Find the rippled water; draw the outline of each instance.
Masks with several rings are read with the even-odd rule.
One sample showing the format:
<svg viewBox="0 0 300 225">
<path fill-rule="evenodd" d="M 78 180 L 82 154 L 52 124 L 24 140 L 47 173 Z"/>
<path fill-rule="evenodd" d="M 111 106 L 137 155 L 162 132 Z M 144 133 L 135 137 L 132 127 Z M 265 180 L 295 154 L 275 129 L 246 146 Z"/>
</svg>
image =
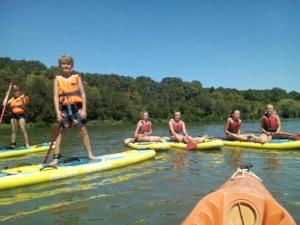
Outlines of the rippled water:
<svg viewBox="0 0 300 225">
<path fill-rule="evenodd" d="M 274 151 L 225 148 L 219 151 L 199 151 L 187 152 L 183 150 L 172 150 L 158 153 L 156 159 L 130 166 L 110 171 L 94 174 L 11 190 L 1 191 L 0 198 L 0 224 L 41 224 L 45 225 L 60 224 L 69 225 L 79 224 L 83 225 L 90 224 L 134 225 L 155 224 L 164 225 L 179 224 L 202 197 L 222 184 L 235 170 L 240 165 L 250 162 L 254 164 L 254 172 L 264 180 L 264 184 L 278 201 L 292 214 L 296 221 L 300 224 L 300 195 L 299 191 L 300 183 L 300 151 Z M 126 150 L 122 143 L 123 139 L 131 135 L 133 127 L 115 126 L 88 127 L 94 148 L 95 154 L 107 154 Z M 64 139 L 63 146 L 63 153 L 65 157 L 74 156 L 84 156 L 85 152 L 79 140 L 76 130 L 71 130 Z M 222 135 L 223 124 L 188 124 L 191 135 L 197 135 L 207 133 L 218 136 Z M 40 163 L 45 153 L 20 158 L 1 160 L 0 167 L 9 166 L 25 162 Z M 51 129 L 30 129 L 30 137 L 32 144 L 48 141 L 51 134 Z M 284 128 L 291 132 L 300 130 L 300 122 L 296 120 L 284 121 Z M 9 143 L 9 130 L 1 128 L 0 145 Z M 244 124 L 244 130 L 258 130 L 258 123 L 249 122 Z M 168 135 L 164 125 L 155 126 L 155 133 L 159 135 Z"/>
</svg>

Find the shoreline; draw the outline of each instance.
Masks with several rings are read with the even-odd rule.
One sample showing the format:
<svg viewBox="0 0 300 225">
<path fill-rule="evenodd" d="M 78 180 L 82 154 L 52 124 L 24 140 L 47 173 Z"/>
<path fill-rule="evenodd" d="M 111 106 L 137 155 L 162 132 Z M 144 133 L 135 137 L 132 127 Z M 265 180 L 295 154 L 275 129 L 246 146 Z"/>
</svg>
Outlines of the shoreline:
<svg viewBox="0 0 300 225">
<path fill-rule="evenodd" d="M 98 125 L 105 126 L 130 126 L 135 125 L 138 120 L 138 118 L 136 122 L 132 122 L 120 120 L 121 121 L 111 120 L 91 120 L 87 122 L 87 126 L 89 127 L 100 126 Z M 31 122 L 27 123 L 27 128 L 53 128 L 55 127 L 57 123 L 36 122 Z M 185 123 L 187 124 L 216 124 L 225 123 L 225 120 L 204 120 L 202 121 L 189 121 Z M 151 120 L 153 124 L 168 124 L 168 120 L 153 120 L 149 119 Z M 254 122 L 256 121 L 259 122 L 259 119 L 247 119 L 243 120 L 243 123 Z M 281 118 L 281 121 L 284 121 L 299 120 L 299 118 Z M 10 128 L 12 124 L 8 123 L 2 123 L 1 126 L 3 128 Z"/>
</svg>

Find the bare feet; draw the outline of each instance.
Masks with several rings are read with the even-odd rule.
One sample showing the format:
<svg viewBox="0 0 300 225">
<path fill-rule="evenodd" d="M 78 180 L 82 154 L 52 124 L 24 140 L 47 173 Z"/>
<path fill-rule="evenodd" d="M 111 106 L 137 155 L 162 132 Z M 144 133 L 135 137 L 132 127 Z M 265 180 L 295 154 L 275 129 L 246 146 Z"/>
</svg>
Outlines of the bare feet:
<svg viewBox="0 0 300 225">
<path fill-rule="evenodd" d="M 126 144 L 133 143 L 135 140 L 135 138 L 130 138 Z"/>
<path fill-rule="evenodd" d="M 88 158 L 91 160 L 98 160 L 98 158 L 97 157 L 93 155 L 89 155 Z"/>
<path fill-rule="evenodd" d="M 264 144 L 264 143 L 269 142 L 265 139 L 259 138 L 255 137 L 254 139 L 253 137 L 253 142 Z"/>
<path fill-rule="evenodd" d="M 48 164 L 51 166 L 56 166 L 58 164 L 59 160 L 58 159 L 54 159 L 51 163 Z"/>
<path fill-rule="evenodd" d="M 205 136 L 196 137 L 195 136 L 194 141 L 198 143 L 202 143 L 207 141 L 208 137 L 207 135 L 203 135 Z"/>
<path fill-rule="evenodd" d="M 15 149 L 16 148 L 16 144 L 12 143 L 10 147 L 10 148 Z"/>
<path fill-rule="evenodd" d="M 207 136 L 209 135 L 204 135 L 203 137 L 202 135 L 203 142 L 206 142 L 209 137 Z"/>
</svg>

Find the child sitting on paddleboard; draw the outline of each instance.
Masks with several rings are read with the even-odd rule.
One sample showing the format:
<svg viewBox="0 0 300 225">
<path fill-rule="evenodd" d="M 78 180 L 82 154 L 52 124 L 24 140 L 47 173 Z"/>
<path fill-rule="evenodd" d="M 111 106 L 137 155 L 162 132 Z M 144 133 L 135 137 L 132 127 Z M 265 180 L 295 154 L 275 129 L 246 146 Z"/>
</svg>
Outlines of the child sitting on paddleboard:
<svg viewBox="0 0 300 225">
<path fill-rule="evenodd" d="M 247 141 L 260 143 L 264 143 L 268 141 L 269 140 L 267 136 L 264 134 L 263 134 L 259 137 L 258 137 L 253 134 L 241 134 L 240 132 L 242 120 L 240 118 L 240 111 L 238 110 L 233 110 L 227 120 L 225 126 L 224 131 L 226 135 L 229 140 L 238 141 Z"/>
<path fill-rule="evenodd" d="M 264 114 L 261 119 L 261 132 L 267 135 L 268 136 L 276 137 L 280 137 L 280 135 L 293 135 L 281 130 L 281 121 L 279 116 L 276 112 L 273 105 L 272 104 L 268 104 L 266 107 L 266 110 Z"/>
<path fill-rule="evenodd" d="M 143 111 L 145 112 L 141 112 L 141 117 L 137 124 L 134 134 L 134 141 L 143 142 L 159 142 L 161 141 L 161 137 L 157 136 L 152 136 L 152 124 L 150 120 L 149 121 L 149 116 L 147 111 Z"/>
<path fill-rule="evenodd" d="M 169 125 L 170 139 L 174 141 L 179 142 L 187 143 L 190 141 L 198 143 L 201 143 L 207 141 L 208 138 L 207 135 L 205 135 L 201 137 L 196 137 L 194 138 L 188 135 L 188 133 L 186 130 L 185 122 L 181 119 L 181 112 L 179 111 L 175 111 L 174 114 L 173 119 L 172 117 L 169 121 Z"/>
<path fill-rule="evenodd" d="M 97 159 L 92 152 L 91 145 L 87 129 L 85 127 L 87 115 L 86 110 L 86 97 L 84 87 L 81 78 L 79 74 L 72 74 L 72 70 L 74 65 L 73 57 L 65 55 L 59 58 L 58 63 L 61 70 L 61 75 L 57 76 L 54 81 L 54 103 L 57 121 L 59 123 L 62 125 L 62 131 L 72 126 L 77 126 L 79 130 L 85 149 L 88 155 L 89 159 L 93 160 Z M 55 150 L 53 157 L 54 158 L 50 165 L 56 165 L 61 157 L 61 150 L 60 148 L 62 137 L 63 132 L 60 132 L 56 140 Z"/>
</svg>

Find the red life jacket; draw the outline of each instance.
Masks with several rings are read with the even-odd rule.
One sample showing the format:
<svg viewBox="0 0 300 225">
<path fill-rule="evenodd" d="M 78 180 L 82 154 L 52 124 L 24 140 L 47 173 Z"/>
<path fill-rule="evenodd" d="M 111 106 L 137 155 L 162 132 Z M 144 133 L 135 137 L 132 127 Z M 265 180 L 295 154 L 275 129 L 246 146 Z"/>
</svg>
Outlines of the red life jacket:
<svg viewBox="0 0 300 225">
<path fill-rule="evenodd" d="M 278 124 L 277 117 L 277 116 L 273 114 L 273 115 L 270 116 L 272 117 L 268 117 L 267 114 L 264 114 L 263 119 L 263 129 L 267 131 L 268 132 L 276 132 L 279 126 Z"/>
<path fill-rule="evenodd" d="M 183 127 L 183 122 L 181 120 L 177 122 L 173 119 L 171 120 L 173 121 L 171 121 L 174 132 L 178 134 L 184 134 Z"/>
<path fill-rule="evenodd" d="M 142 124 L 142 126 L 140 128 L 138 133 L 140 134 L 149 133 L 152 129 L 152 125 L 151 121 L 140 120 L 139 122 L 143 123 Z"/>
<path fill-rule="evenodd" d="M 228 129 L 229 132 L 236 134 L 239 132 L 241 125 L 241 121 L 239 120 L 240 121 L 235 121 L 235 120 L 231 118 Z"/>
</svg>

